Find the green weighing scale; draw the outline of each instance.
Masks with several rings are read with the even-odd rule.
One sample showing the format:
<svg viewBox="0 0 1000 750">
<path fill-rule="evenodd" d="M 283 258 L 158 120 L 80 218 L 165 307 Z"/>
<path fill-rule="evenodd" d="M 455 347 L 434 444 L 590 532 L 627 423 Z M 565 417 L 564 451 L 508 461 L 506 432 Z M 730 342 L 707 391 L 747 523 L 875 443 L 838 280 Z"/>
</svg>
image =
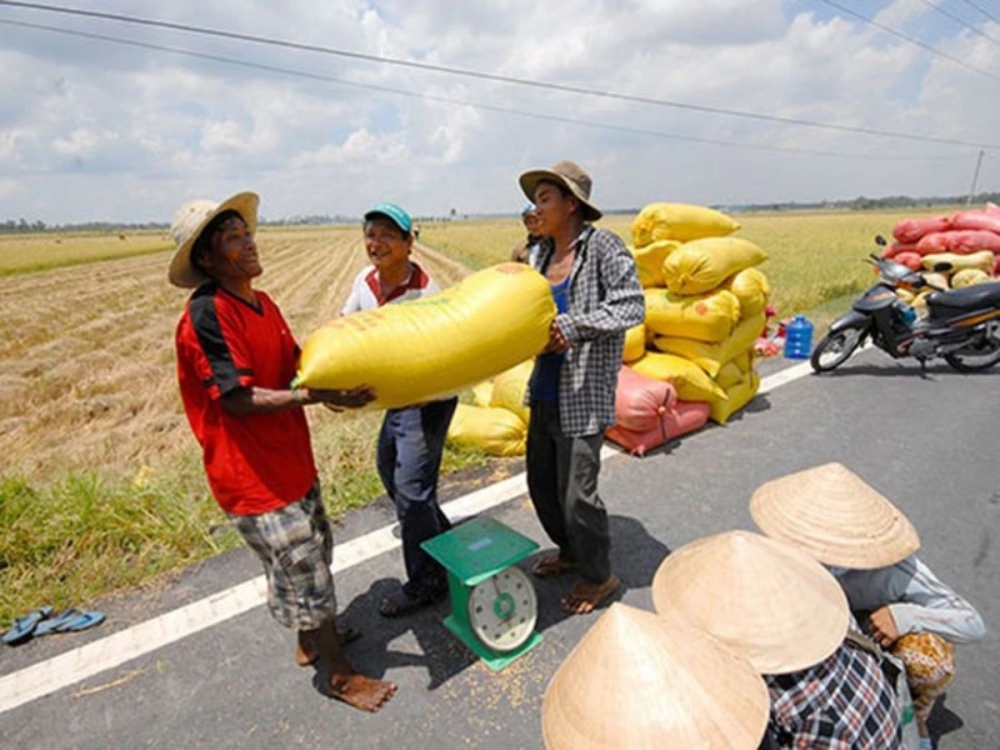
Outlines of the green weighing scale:
<svg viewBox="0 0 1000 750">
<path fill-rule="evenodd" d="M 478 517 L 422 543 L 421 547 L 447 570 L 452 610 L 443 624 L 492 669 L 498 671 L 541 642 L 543 637 L 534 631 L 537 618 L 537 598 L 531 579 L 514 564 L 539 548 L 537 543 L 492 518 Z"/>
</svg>

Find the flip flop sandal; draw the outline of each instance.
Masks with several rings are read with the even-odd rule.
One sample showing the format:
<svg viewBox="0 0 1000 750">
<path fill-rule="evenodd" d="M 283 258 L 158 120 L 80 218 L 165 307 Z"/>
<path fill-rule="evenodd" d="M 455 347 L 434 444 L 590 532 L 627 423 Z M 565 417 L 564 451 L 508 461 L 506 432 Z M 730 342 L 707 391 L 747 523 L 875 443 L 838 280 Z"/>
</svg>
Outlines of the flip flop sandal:
<svg viewBox="0 0 1000 750">
<path fill-rule="evenodd" d="M 69 609 L 62 613 L 58 617 L 43 621 L 35 630 L 34 634 L 38 636 L 53 633 L 74 632 L 88 629 L 102 622 L 105 618 L 105 613 L 96 611 L 84 612 L 77 609 Z"/>
<path fill-rule="evenodd" d="M 548 556 L 540 559 L 532 566 L 531 571 L 533 575 L 539 578 L 546 578 L 558 576 L 567 573 L 575 571 L 578 567 L 575 563 L 557 556 Z"/>
<path fill-rule="evenodd" d="M 13 625 L 2 637 L 3 642 L 12 646 L 19 645 L 29 639 L 34 633 L 39 623 L 49 617 L 53 611 L 53 606 L 46 605 L 35 610 L 20 618 L 15 619 Z"/>
<path fill-rule="evenodd" d="M 438 600 L 431 598 L 415 598 L 408 595 L 401 590 L 383 599 L 378 609 L 381 616 L 388 618 L 395 618 L 402 617 L 434 604 Z"/>
</svg>

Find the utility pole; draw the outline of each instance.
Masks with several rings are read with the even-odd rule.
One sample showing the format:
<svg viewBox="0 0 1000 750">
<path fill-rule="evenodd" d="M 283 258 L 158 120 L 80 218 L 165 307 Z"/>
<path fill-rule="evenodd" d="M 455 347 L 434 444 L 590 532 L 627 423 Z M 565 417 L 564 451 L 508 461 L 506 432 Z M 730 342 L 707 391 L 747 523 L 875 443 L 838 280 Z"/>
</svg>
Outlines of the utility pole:
<svg viewBox="0 0 1000 750">
<path fill-rule="evenodd" d="M 970 205 L 973 199 L 975 193 L 981 166 L 984 156 L 984 150 L 980 150 L 979 152 L 970 190 L 967 198 L 966 205 Z"/>
</svg>

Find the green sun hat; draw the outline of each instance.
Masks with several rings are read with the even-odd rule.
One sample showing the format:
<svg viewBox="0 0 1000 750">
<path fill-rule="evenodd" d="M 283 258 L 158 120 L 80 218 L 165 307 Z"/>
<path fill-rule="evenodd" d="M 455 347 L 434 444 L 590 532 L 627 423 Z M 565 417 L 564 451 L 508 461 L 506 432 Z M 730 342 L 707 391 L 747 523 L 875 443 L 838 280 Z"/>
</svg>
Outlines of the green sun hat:
<svg viewBox="0 0 1000 750">
<path fill-rule="evenodd" d="M 393 203 L 379 203 L 364 214 L 364 219 L 366 222 L 377 216 L 383 216 L 391 220 L 403 233 L 409 235 L 412 231 L 412 220 L 408 212 L 398 205 Z"/>
</svg>

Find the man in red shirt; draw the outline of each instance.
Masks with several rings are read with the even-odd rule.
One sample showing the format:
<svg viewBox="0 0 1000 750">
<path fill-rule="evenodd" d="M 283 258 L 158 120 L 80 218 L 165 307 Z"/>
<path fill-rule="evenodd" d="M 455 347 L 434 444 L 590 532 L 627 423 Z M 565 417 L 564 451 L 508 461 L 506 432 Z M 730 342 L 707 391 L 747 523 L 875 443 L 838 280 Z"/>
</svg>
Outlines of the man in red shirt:
<svg viewBox="0 0 1000 750">
<path fill-rule="evenodd" d="M 262 561 L 268 581 L 270 614 L 282 625 L 298 630 L 297 662 L 304 667 L 317 661 L 328 675 L 326 686 L 331 695 L 361 710 L 376 711 L 395 694 L 395 685 L 358 674 L 343 655 L 335 622 L 336 602 L 331 571 L 332 537 L 322 500 L 303 405 L 323 402 L 339 409 L 361 407 L 375 397 L 367 386 L 345 391 L 322 391 L 290 387 L 300 351 L 280 311 L 267 294 L 253 288 L 253 280 L 262 273 L 254 237 L 259 199 L 254 193 L 241 193 L 223 202 L 194 201 L 181 206 L 170 229 L 178 248 L 170 265 L 169 281 L 176 286 L 195 289 L 175 330 L 180 390 L 187 418 L 202 448 L 205 469 L 212 492 L 246 542 Z"/>
</svg>

